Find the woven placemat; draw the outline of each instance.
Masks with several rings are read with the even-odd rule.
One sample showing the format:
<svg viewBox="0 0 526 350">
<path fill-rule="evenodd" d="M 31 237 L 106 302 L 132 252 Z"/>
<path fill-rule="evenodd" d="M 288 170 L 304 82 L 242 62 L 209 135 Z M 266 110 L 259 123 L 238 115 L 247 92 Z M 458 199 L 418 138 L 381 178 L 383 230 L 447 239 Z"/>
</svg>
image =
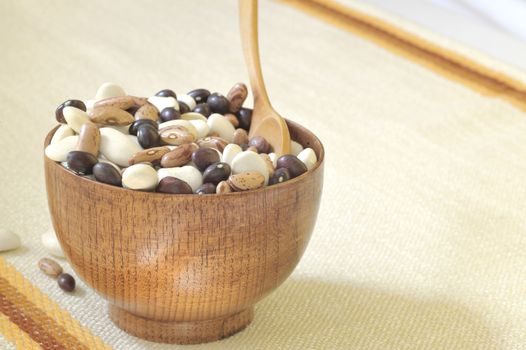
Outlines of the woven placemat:
<svg viewBox="0 0 526 350">
<path fill-rule="evenodd" d="M 526 222 L 524 215 L 526 164 L 525 73 L 354 0 L 305 0 L 261 3 L 261 52 L 270 96 L 277 111 L 316 132 L 326 147 L 326 179 L 318 222 L 307 251 L 294 273 L 278 290 L 257 305 L 254 322 L 244 331 L 220 342 L 187 347 L 203 349 L 525 349 L 526 307 L 524 300 L 526 265 L 524 261 Z M 247 80 L 239 46 L 236 1 L 172 2 L 167 0 L 127 2 L 1 1 L 0 37 L 5 48 L 0 65 L 0 104 L 3 108 L 0 120 L 0 143 L 3 165 L 0 175 L 0 209 L 3 226 L 22 235 L 23 248 L 3 253 L 0 262 L 0 348 L 57 348 L 174 349 L 178 346 L 149 343 L 124 333 L 108 320 L 106 302 L 79 280 L 76 293 L 66 294 L 36 267 L 37 260 L 47 255 L 40 242 L 40 234 L 50 227 L 43 177 L 42 144 L 45 135 L 54 125 L 53 110 L 65 98 L 91 98 L 101 81 L 114 81 L 123 85 L 131 95 L 144 95 L 169 87 L 182 92 L 201 86 L 226 93 L 233 83 Z M 61 262 L 66 271 L 73 273 L 66 260 Z"/>
</svg>

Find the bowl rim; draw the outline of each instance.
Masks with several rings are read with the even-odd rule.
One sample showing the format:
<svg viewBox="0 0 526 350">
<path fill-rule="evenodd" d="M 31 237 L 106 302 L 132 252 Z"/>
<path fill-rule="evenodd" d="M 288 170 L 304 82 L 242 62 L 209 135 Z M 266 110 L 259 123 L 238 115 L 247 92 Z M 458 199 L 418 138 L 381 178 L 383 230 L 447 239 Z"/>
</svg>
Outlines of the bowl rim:
<svg viewBox="0 0 526 350">
<path fill-rule="evenodd" d="M 63 171 L 69 176 L 75 176 L 83 183 L 91 184 L 97 186 L 107 187 L 109 189 L 117 191 L 125 191 L 125 193 L 130 193 L 134 195 L 154 196 L 176 198 L 204 198 L 208 199 L 216 197 L 221 198 L 228 196 L 249 196 L 249 195 L 281 188 L 288 186 L 292 186 L 296 183 L 301 181 L 320 168 L 324 160 L 325 151 L 323 144 L 315 134 L 308 129 L 297 123 L 284 118 L 289 127 L 292 126 L 296 129 L 300 130 L 302 133 L 306 132 L 312 135 L 314 139 L 320 146 L 320 150 L 317 161 L 314 167 L 306 172 L 290 180 L 270 186 L 264 186 L 255 190 L 232 192 L 220 194 L 210 194 L 196 195 L 195 193 L 189 194 L 174 194 L 137 190 L 133 190 L 120 186 L 115 186 L 96 181 L 85 176 L 81 176 L 59 164 L 60 162 L 55 161 L 47 157 L 44 152 L 45 163 L 53 163 L 52 166 L 58 167 L 59 171 Z M 49 131 L 45 138 L 44 145 L 44 150 L 48 146 L 55 131 L 63 124 L 59 124 Z"/>
</svg>

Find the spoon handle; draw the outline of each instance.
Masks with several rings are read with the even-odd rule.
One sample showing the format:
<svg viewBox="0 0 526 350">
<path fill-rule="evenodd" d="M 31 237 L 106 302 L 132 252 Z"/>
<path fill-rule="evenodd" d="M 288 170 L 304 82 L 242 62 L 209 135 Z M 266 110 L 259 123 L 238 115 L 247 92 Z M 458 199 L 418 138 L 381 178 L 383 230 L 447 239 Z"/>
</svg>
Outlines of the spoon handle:
<svg viewBox="0 0 526 350">
<path fill-rule="evenodd" d="M 265 86 L 262 73 L 259 53 L 258 32 L 258 0 L 239 0 L 239 16 L 242 47 L 246 65 L 248 70 L 250 83 L 254 99 L 254 107 L 259 104 L 259 107 L 271 107 L 268 95 Z"/>
</svg>

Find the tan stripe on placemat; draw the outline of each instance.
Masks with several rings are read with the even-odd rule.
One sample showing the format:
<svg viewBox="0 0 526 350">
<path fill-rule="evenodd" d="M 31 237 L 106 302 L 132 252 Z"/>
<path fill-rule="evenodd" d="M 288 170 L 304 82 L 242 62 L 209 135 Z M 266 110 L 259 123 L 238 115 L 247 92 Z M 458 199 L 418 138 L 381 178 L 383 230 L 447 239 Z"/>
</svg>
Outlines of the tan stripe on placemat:
<svg viewBox="0 0 526 350">
<path fill-rule="evenodd" d="M 12 266 L 8 264 L 0 256 L 0 315 L 4 315 L 0 330 L 8 339 L 12 340 L 15 333 L 20 334 L 25 333 L 28 338 L 45 349 L 111 349 L 108 345 L 104 344 L 101 339 L 93 335 L 66 311 L 62 309 L 26 279 Z"/>
<path fill-rule="evenodd" d="M 485 95 L 499 97 L 511 103 L 522 110 L 526 110 L 526 85 L 520 81 L 501 73 L 463 56 L 420 38 L 389 23 L 338 3 L 332 0 L 280 0 L 341 28 L 352 32 L 370 40 L 391 51 L 433 70 L 450 79 L 461 83 Z"/>
<path fill-rule="evenodd" d="M 8 341 L 12 343 L 19 349 L 35 350 L 42 349 L 39 344 L 34 341 L 30 336 L 9 319 L 9 317 L 1 313 L 0 314 L 0 331 Z"/>
</svg>

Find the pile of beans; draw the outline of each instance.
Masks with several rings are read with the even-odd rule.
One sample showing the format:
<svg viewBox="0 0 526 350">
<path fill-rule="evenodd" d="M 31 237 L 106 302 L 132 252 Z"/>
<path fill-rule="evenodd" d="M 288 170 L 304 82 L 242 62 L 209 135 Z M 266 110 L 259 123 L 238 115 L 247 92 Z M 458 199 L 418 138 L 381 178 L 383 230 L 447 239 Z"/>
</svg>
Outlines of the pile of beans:
<svg viewBox="0 0 526 350">
<path fill-rule="evenodd" d="M 56 118 L 60 124 L 45 151 L 48 157 L 79 175 L 107 184 L 136 190 L 178 194 L 218 194 L 256 189 L 266 185 L 274 185 L 296 177 L 313 168 L 317 161 L 315 152 L 310 148 L 304 148 L 298 142 L 292 141 L 290 154 L 276 157 L 270 144 L 259 135 L 249 139 L 248 132 L 251 123 L 252 109 L 242 107 L 248 93 L 246 85 L 242 83 L 235 84 L 226 96 L 203 89 L 192 90 L 186 94 L 178 94 L 168 89 L 161 90 L 154 96 L 147 98 L 126 95 L 122 87 L 107 82 L 100 87 L 93 101 L 68 100 L 57 107 Z"/>
</svg>

